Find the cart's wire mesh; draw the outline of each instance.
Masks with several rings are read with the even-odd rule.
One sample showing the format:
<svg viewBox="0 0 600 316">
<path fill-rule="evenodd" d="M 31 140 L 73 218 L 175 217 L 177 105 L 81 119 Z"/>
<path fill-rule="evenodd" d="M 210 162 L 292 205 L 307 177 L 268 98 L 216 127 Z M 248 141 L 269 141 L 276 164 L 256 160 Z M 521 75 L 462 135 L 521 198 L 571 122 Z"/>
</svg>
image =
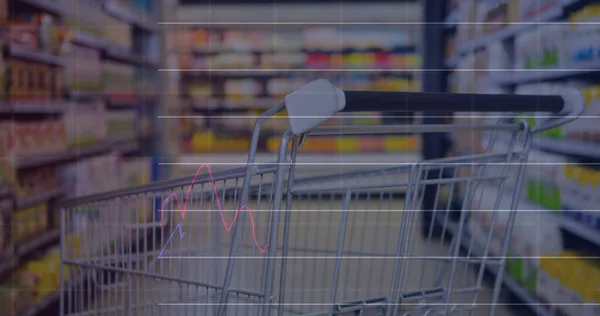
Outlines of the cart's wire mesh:
<svg viewBox="0 0 600 316">
<path fill-rule="evenodd" d="M 487 314 L 499 295 L 483 287 L 483 268 L 500 270 L 504 263 L 503 241 L 494 240 L 490 234 L 483 244 L 476 244 L 466 232 L 469 222 L 468 213 L 455 210 L 457 204 L 466 210 L 480 210 L 481 188 L 490 185 L 503 189 L 506 181 L 519 182 L 527 149 L 510 146 L 498 154 L 489 150 L 494 146 L 493 138 L 485 154 L 307 179 L 291 178 L 287 165 L 279 172 L 286 172 L 282 182 L 275 182 L 277 165 L 254 171 L 248 188 L 247 204 L 241 205 L 244 175 L 243 170 L 210 176 L 206 173 L 195 178 L 192 187 L 185 184 L 159 186 L 140 192 L 66 206 L 62 211 L 63 229 L 62 241 L 64 276 L 62 307 L 65 315 L 105 314 L 132 315 L 214 315 L 219 305 L 227 266 L 234 263 L 226 310 L 226 315 L 263 315 L 268 311 L 285 315 L 358 315 L 478 315 Z M 510 221 L 501 210 L 514 209 L 517 192 L 505 191 L 485 199 L 495 199 L 494 208 L 486 210 L 493 218 L 505 218 L 502 230 L 511 231 Z M 420 209 L 427 189 L 436 187 L 432 220 L 425 220 Z M 273 216 L 278 213 L 277 238 L 271 238 Z M 239 237 L 231 257 L 232 233 L 238 227 Z M 152 221 L 155 210 L 160 210 L 162 226 Z M 282 188 L 281 205 L 275 204 L 277 187 Z M 264 294 L 267 287 L 273 288 L 269 297 Z M 266 273 L 269 265 L 275 268 L 271 274 Z M 273 257 L 267 254 L 274 247 Z"/>
</svg>

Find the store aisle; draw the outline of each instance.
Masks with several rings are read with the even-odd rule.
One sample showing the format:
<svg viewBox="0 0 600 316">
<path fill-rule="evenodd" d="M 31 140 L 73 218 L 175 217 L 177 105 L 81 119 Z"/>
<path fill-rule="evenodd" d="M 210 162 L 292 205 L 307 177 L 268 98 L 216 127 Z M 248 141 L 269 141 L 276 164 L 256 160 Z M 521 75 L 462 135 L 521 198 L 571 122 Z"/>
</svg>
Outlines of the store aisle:
<svg viewBox="0 0 600 316">
<path fill-rule="evenodd" d="M 227 262 L 229 238 L 218 212 L 208 212 L 197 204 L 190 207 L 185 219 L 179 223 L 180 216 L 176 213 L 174 226 L 183 228 L 173 230 L 173 239 L 168 235 L 163 236 L 162 244 L 168 244 L 160 260 L 156 251 L 140 269 L 164 280 L 147 276 L 132 276 L 121 279 L 129 286 L 105 290 L 108 298 L 95 302 L 104 306 L 129 306 L 133 315 L 212 315 L 218 302 L 214 291 L 203 288 L 202 283 L 221 284 Z M 336 302 L 350 302 L 387 296 L 394 269 L 398 234 L 407 213 L 401 211 L 405 201 L 396 198 L 381 200 L 373 198 L 353 200 L 348 217 L 336 298 Z M 286 284 L 285 288 L 286 316 L 326 310 L 335 274 L 336 253 L 343 212 L 335 211 L 339 199 L 318 202 L 314 199 L 296 200 L 291 216 L 289 252 L 287 258 Z M 252 215 L 255 231 L 253 235 L 250 217 L 245 215 L 239 257 L 232 279 L 232 289 L 243 289 L 246 294 L 232 293 L 227 315 L 258 315 L 257 298 L 249 296 L 249 292 L 259 292 L 264 281 L 263 270 L 267 263 L 262 253 L 268 212 L 254 211 Z M 404 293 L 432 289 L 442 268 L 440 257 L 448 257 L 448 243 L 422 238 L 416 226 L 419 222 L 418 216 L 413 216 L 410 247 L 405 256 L 405 273 L 401 287 Z M 454 273 L 453 292 L 460 292 L 451 295 L 451 303 L 471 304 L 473 292 L 468 290 L 477 284 L 477 273 L 464 263 L 458 263 Z M 492 290 L 484 285 L 478 296 L 478 305 L 471 315 L 487 315 Z M 275 260 L 275 277 L 273 298 L 278 297 L 281 254 L 279 247 Z M 406 299 L 401 312 L 417 312 L 421 301 Z M 431 296 L 427 301 L 438 309 L 446 304 Z M 506 316 L 511 314 L 502 306 L 498 306 L 496 316 Z M 450 273 L 446 273 L 441 285 L 446 286 Z M 461 313 L 457 304 L 452 315 Z M 231 214 L 225 214 L 226 218 L 232 218 Z M 280 238 L 280 248 L 284 239 Z M 377 312 L 371 308 L 367 312 Z"/>
</svg>

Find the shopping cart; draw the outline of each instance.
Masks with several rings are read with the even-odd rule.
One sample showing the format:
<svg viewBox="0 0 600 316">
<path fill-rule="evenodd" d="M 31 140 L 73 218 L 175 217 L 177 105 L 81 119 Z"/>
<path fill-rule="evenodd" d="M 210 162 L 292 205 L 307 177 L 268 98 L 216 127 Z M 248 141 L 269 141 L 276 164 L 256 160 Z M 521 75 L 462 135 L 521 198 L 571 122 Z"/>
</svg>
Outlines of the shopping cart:
<svg viewBox="0 0 600 316">
<path fill-rule="evenodd" d="M 145 186 L 65 201 L 61 207 L 62 251 L 61 313 L 65 315 L 408 315 L 494 314 L 501 287 L 508 246 L 521 190 L 521 182 L 532 134 L 567 123 L 582 113 L 584 101 L 578 92 L 568 91 L 560 95 L 533 96 L 344 91 L 334 88 L 327 80 L 317 80 L 286 96 L 285 102 L 266 111 L 256 122 L 246 167 L 213 173 L 208 165 L 198 165 L 198 172 L 192 177 L 156 183 Z M 307 178 L 296 177 L 298 150 L 309 137 L 445 132 L 481 130 L 487 139 L 486 151 L 478 154 Z M 407 111 L 504 112 L 555 112 L 536 127 L 504 120 L 473 125 L 347 126 L 317 126 L 338 112 L 387 111 L 400 109 Z M 262 123 L 286 109 L 291 129 L 282 135 L 276 163 L 256 163 L 255 158 Z M 468 234 L 468 214 L 477 210 L 485 212 L 502 224 L 493 228 L 483 240 L 476 241 Z M 425 186 L 438 187 L 432 222 L 422 222 L 418 214 Z M 464 210 L 457 221 L 450 220 L 442 197 L 462 195 Z M 481 210 L 478 187 L 495 185 L 498 191 L 493 210 Z M 430 179 L 426 173 L 453 167 L 453 178 Z M 484 271 L 496 271 L 492 291 L 484 287 Z M 429 234 L 422 235 L 418 225 L 427 225 Z M 441 236 L 434 237 L 433 231 L 441 228 Z"/>
</svg>

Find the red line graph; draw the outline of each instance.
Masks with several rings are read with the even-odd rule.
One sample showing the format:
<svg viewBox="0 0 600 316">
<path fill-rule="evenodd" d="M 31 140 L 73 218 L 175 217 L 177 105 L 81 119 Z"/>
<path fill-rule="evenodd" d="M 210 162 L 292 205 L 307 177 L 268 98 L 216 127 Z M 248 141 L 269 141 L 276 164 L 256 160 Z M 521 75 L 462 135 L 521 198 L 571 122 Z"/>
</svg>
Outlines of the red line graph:
<svg viewBox="0 0 600 316">
<path fill-rule="evenodd" d="M 267 245 L 263 246 L 260 245 L 257 239 L 255 227 L 255 222 L 252 211 L 245 205 L 240 207 L 240 209 L 236 211 L 231 223 L 227 223 L 221 202 L 211 168 L 208 164 L 202 164 L 196 172 L 188 188 L 182 205 L 176 193 L 172 193 L 163 200 L 160 219 L 160 223 L 162 227 L 165 208 L 165 205 L 173 198 L 183 219 L 185 219 L 186 212 L 188 206 L 189 196 L 198 176 L 205 167 L 207 171 L 213 190 L 214 197 L 221 217 L 221 221 L 223 226 L 227 232 L 230 232 L 233 227 L 236 223 L 238 217 L 241 211 L 247 211 L 250 219 L 254 244 L 260 252 L 265 253 L 267 249 Z M 166 247 L 170 243 L 171 239 L 177 230 L 180 229 L 180 238 L 184 237 L 179 224 L 171 235 L 164 247 Z"/>
</svg>

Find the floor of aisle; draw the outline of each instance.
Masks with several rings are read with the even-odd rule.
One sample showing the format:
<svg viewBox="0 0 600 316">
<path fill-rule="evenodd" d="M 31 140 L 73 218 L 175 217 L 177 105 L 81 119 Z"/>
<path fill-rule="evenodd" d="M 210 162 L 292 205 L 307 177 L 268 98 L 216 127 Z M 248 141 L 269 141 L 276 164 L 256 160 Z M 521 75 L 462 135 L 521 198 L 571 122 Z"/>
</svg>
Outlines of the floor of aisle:
<svg viewBox="0 0 600 316">
<path fill-rule="evenodd" d="M 124 286 L 107 287 L 100 297 L 95 299 L 92 310 L 110 310 L 116 306 L 128 312 L 117 312 L 116 315 L 213 315 L 218 304 L 217 293 L 202 286 L 203 283 L 221 284 L 227 262 L 231 234 L 225 228 L 230 228 L 233 215 L 225 213 L 225 222 L 218 211 L 207 212 L 205 206 L 195 204 L 189 207 L 184 220 L 176 212 L 170 225 L 172 229 L 162 236 L 159 244 L 167 246 L 159 259 L 160 248 L 149 256 L 144 264 L 133 267 L 137 271 L 151 274 L 134 274 L 120 278 Z M 449 271 L 444 269 L 440 258 L 433 260 L 433 256 L 447 258 L 449 243 L 423 238 L 418 228 L 419 216 L 402 211 L 405 202 L 399 198 L 363 200 L 358 198 L 351 203 L 345 227 L 343 258 L 339 267 L 336 302 L 349 302 L 388 295 L 394 269 L 398 236 L 405 220 L 415 228 L 410 231 L 410 247 L 404 254 L 405 272 L 401 287 L 406 293 L 434 288 L 439 275 L 445 270 L 443 284 L 447 286 Z M 344 212 L 339 211 L 342 202 L 338 199 L 319 203 L 309 199 L 295 201 L 291 215 L 285 291 L 285 315 L 325 311 L 331 296 L 340 230 Z M 240 224 L 242 244 L 232 280 L 232 289 L 242 289 L 246 292 L 259 292 L 265 279 L 263 275 L 267 262 L 263 253 L 269 212 L 260 211 L 260 206 L 255 204 L 249 207 L 254 210 L 251 217 L 249 212 Z M 465 263 L 457 263 L 452 287 L 466 292 L 451 295 L 451 303 L 470 305 L 473 300 L 473 292 L 468 290 L 477 284 L 477 273 Z M 238 293 L 231 295 L 227 315 L 259 315 L 259 307 L 253 295 Z M 471 315 L 488 315 L 491 290 L 484 281 L 478 296 L 478 304 Z M 283 219 L 280 219 L 279 246 L 275 254 L 273 304 L 279 294 L 279 283 Z M 406 315 L 424 315 L 415 312 L 421 303 L 417 300 L 406 300 L 403 306 L 416 313 Z M 504 306 L 498 305 L 496 316 L 512 315 Z M 445 303 L 431 299 L 432 306 L 439 309 Z M 454 315 L 461 315 L 459 305 L 455 305 Z M 363 315 L 380 315 L 374 312 Z"/>
</svg>

